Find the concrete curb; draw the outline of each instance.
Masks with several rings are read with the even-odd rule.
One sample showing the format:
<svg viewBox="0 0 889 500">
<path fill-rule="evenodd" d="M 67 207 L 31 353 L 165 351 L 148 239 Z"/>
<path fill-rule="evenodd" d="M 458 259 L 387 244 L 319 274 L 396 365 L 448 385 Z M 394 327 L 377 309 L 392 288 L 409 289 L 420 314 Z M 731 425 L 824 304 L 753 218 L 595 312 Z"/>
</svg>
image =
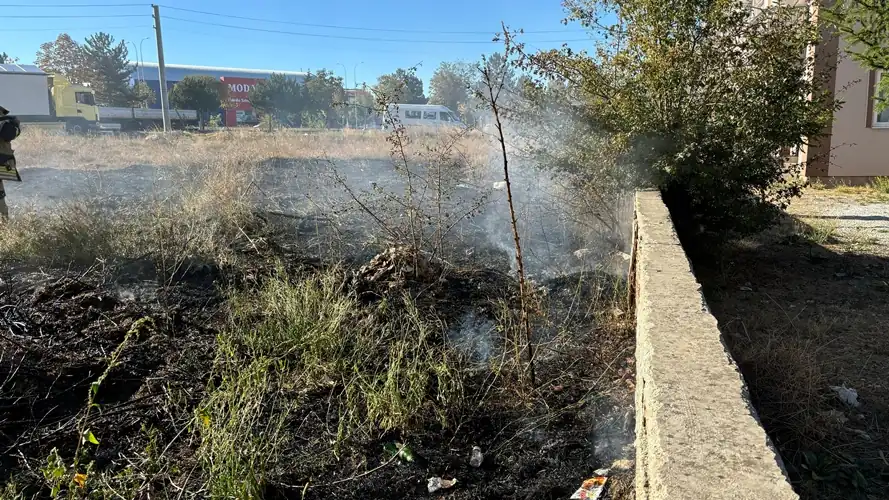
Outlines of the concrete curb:
<svg viewBox="0 0 889 500">
<path fill-rule="evenodd" d="M 723 343 L 716 319 L 710 313 L 660 194 L 654 190 L 637 192 L 635 208 L 636 225 L 633 257 L 637 323 L 636 448 L 636 498 L 646 500 L 745 499 L 790 500 L 799 498 L 787 480 L 780 457 L 773 448 L 749 401 L 746 385 L 734 361 Z"/>
</svg>

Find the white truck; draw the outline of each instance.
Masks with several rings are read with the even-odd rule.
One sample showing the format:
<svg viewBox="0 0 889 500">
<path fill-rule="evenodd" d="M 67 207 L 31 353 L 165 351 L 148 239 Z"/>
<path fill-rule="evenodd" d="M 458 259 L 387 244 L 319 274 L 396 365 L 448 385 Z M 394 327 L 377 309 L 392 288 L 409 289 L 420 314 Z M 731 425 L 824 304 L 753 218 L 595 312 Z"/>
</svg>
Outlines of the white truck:
<svg viewBox="0 0 889 500">
<path fill-rule="evenodd" d="M 60 77 L 55 77 L 47 74 L 34 65 L 0 64 L 0 103 L 19 119 L 25 127 L 33 126 L 42 128 L 61 129 L 76 133 L 83 133 L 93 131 L 101 131 L 93 90 L 87 86 L 75 85 Z"/>
<path fill-rule="evenodd" d="M 158 109 L 96 106 L 94 91 L 89 86 L 72 84 L 63 77 L 50 75 L 33 65 L 0 64 L 0 104 L 6 108 L 26 126 L 53 129 L 62 129 L 75 133 L 115 133 L 124 130 L 144 130 L 163 126 L 162 111 Z M 198 124 L 198 112 L 194 110 L 170 110 L 172 125 L 179 128 Z"/>
</svg>

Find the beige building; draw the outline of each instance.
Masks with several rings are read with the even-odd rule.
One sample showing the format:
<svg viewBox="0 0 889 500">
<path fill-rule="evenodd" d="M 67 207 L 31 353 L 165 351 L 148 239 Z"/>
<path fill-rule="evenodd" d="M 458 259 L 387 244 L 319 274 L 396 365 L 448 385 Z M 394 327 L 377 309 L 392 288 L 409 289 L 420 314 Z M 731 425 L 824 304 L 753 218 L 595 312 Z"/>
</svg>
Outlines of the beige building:
<svg viewBox="0 0 889 500">
<path fill-rule="evenodd" d="M 874 108 L 874 92 L 879 76 L 877 72 L 866 69 L 851 59 L 846 52 L 847 44 L 832 31 L 824 30 L 822 44 L 813 48 L 817 74 L 826 75 L 826 89 L 843 103 L 842 108 L 835 113 L 834 120 L 821 137 L 799 151 L 798 155 L 789 159 L 804 166 L 803 175 L 812 180 L 818 180 L 827 183 L 863 184 L 871 181 L 874 177 L 889 176 L 889 156 L 886 152 L 889 147 L 889 110 L 877 114 Z M 776 4 L 793 5 L 807 10 L 811 20 L 818 20 L 818 2 L 811 0 L 746 0 L 754 8 L 766 8 Z"/>
<path fill-rule="evenodd" d="M 889 176 L 889 110 L 876 114 L 873 99 L 879 72 L 866 69 L 851 59 L 846 53 L 847 44 L 833 32 L 825 31 L 822 44 L 815 48 L 817 71 L 825 72 L 827 90 L 843 103 L 842 107 L 836 112 L 832 123 L 825 132 L 825 135 L 800 151 L 799 162 L 804 164 L 804 175 L 808 178 L 833 183 L 859 184 L 866 183 L 879 176 Z M 817 18 L 817 6 L 811 12 Z"/>
</svg>

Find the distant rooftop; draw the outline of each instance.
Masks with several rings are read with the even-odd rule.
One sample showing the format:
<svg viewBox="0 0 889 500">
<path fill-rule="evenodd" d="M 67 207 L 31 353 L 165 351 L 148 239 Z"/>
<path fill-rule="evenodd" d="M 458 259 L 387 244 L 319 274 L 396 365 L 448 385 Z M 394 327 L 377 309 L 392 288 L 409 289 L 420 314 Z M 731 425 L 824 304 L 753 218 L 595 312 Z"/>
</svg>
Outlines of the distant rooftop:
<svg viewBox="0 0 889 500">
<path fill-rule="evenodd" d="M 45 74 L 40 68 L 35 65 L 19 64 L 0 64 L 0 73 L 11 73 L 34 74 Z"/>
<path fill-rule="evenodd" d="M 194 65 L 166 64 L 165 67 L 167 70 L 204 71 L 214 73 L 254 74 L 258 74 L 267 75 L 273 73 L 296 76 L 307 76 L 306 72 L 289 71 L 283 70 L 255 69 L 224 67 L 202 66 Z M 138 64 L 142 67 L 156 69 L 158 68 L 158 63 L 152 62 L 145 62 Z M 135 66 L 137 62 L 130 62 Z"/>
</svg>

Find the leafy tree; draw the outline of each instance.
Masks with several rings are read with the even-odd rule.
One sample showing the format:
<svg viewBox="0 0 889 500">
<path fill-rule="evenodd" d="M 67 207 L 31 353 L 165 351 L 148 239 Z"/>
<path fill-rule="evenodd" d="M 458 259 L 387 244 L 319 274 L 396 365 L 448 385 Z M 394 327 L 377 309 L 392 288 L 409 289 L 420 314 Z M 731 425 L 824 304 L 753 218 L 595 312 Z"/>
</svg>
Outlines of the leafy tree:
<svg viewBox="0 0 889 500">
<path fill-rule="evenodd" d="M 461 63 L 442 62 L 433 74 L 430 83 L 430 94 L 429 103 L 443 105 L 456 112 L 469 101 L 471 81 L 474 75 L 472 69 L 468 65 Z"/>
<path fill-rule="evenodd" d="M 536 104 L 527 111 L 540 126 L 532 128 L 546 163 L 574 175 L 592 186 L 591 199 L 607 200 L 612 193 L 648 182 L 660 187 L 681 229 L 703 230 L 715 236 L 755 231 L 774 221 L 779 209 L 800 192 L 800 184 L 790 181 L 799 170 L 786 164 L 778 152 L 820 136 L 837 104 L 823 89 L 812 59 L 801 57 L 807 47 L 819 40 L 817 27 L 801 20 L 800 11 L 784 7 L 768 7 L 755 16 L 749 6 L 732 0 L 567 0 L 568 18 L 596 32 L 602 42 L 592 55 L 566 49 L 528 53 L 507 34 L 509 54 L 518 58 L 519 67 L 536 74 L 538 86 L 527 86 Z M 602 19 L 618 19 L 620 24 L 605 25 Z"/>
<path fill-rule="evenodd" d="M 84 54 L 88 62 L 89 81 L 95 92 L 97 103 L 102 105 L 117 106 L 128 106 L 134 99 L 130 93 L 129 81 L 132 69 L 128 61 L 128 50 L 126 44 L 123 40 L 115 44 L 115 38 L 108 33 L 98 32 L 88 37 L 82 48 Z"/>
<path fill-rule="evenodd" d="M 509 90 L 515 90 L 518 86 L 518 80 L 515 69 L 504 54 L 499 52 L 495 52 L 484 59 L 484 64 L 487 68 L 490 75 L 496 75 L 501 82 L 504 89 Z"/>
<path fill-rule="evenodd" d="M 423 104 L 427 103 L 427 99 L 424 94 L 422 80 L 414 74 L 413 70 L 407 70 L 399 68 L 394 73 L 380 76 L 375 87 L 377 94 L 385 96 L 394 103 L 405 104 Z"/>
<path fill-rule="evenodd" d="M 272 117 L 283 123 L 288 123 L 296 127 L 301 127 L 301 116 L 306 104 L 306 96 L 303 86 L 282 74 L 272 74 L 269 79 L 258 82 L 255 87 L 250 90 L 248 98 L 252 106 L 259 112 L 267 116 Z M 273 121 L 268 121 L 270 128 Z"/>
<path fill-rule="evenodd" d="M 340 121 L 340 112 L 343 108 L 345 93 L 342 78 L 335 76 L 333 72 L 326 69 L 322 69 L 315 73 L 309 73 L 306 77 L 303 84 L 306 92 L 306 105 L 305 110 L 308 114 L 324 124 L 328 128 L 338 126 Z"/>
<path fill-rule="evenodd" d="M 169 95 L 170 103 L 174 108 L 198 110 L 200 117 L 200 126 L 202 131 L 204 126 L 203 116 L 207 113 L 219 109 L 228 98 L 227 86 L 213 76 L 190 75 L 175 84 Z"/>
<path fill-rule="evenodd" d="M 81 45 L 70 37 L 67 33 L 62 33 L 54 41 L 42 43 L 36 57 L 36 64 L 44 72 L 55 75 L 60 75 L 72 83 L 81 84 L 88 81 L 90 77 L 89 61 Z"/>
<path fill-rule="evenodd" d="M 131 104 L 140 107 L 147 107 L 156 102 L 156 95 L 152 88 L 142 81 L 134 83 L 136 84 L 130 89 L 129 93 L 132 99 Z"/>
<path fill-rule="evenodd" d="M 870 69 L 883 71 L 877 94 L 877 109 L 881 111 L 889 107 L 889 100 L 885 97 L 889 95 L 889 3 L 882 0 L 839 0 L 828 8 L 824 8 L 825 18 L 833 24 L 849 45 L 846 51 L 855 61 Z"/>
<path fill-rule="evenodd" d="M 2 52 L 1 54 L 0 52 L 0 64 L 13 64 L 18 62 L 18 58 L 10 56 L 6 52 Z"/>
</svg>

